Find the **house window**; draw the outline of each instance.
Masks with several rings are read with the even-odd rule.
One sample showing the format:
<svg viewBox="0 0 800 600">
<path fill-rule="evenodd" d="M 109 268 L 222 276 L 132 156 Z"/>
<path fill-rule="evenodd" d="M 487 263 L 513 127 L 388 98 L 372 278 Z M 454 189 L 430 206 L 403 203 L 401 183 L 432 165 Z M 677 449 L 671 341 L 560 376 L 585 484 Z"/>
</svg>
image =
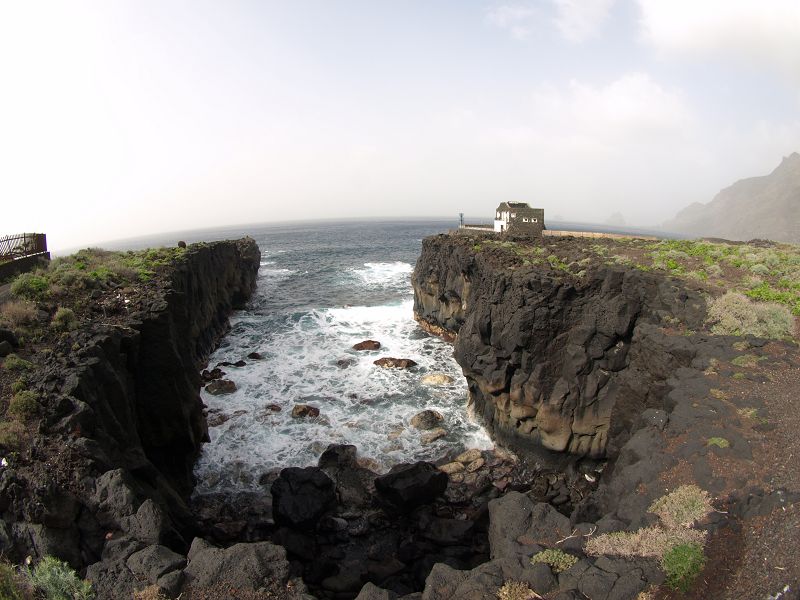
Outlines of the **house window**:
<svg viewBox="0 0 800 600">
<path fill-rule="evenodd" d="M 529 223 L 529 219 L 527 218 L 523 218 L 523 222 L 527 223 L 528 221 Z"/>
<path fill-rule="evenodd" d="M 538 219 L 536 218 L 532 218 L 532 222 L 535 223 L 539 222 L 538 221 Z"/>
<path fill-rule="evenodd" d="M 511 213 L 511 218 L 516 218 L 516 213 Z"/>
<path fill-rule="evenodd" d="M 496 218 L 499 220 L 501 217 L 501 215 L 499 211 L 496 214 Z"/>
</svg>

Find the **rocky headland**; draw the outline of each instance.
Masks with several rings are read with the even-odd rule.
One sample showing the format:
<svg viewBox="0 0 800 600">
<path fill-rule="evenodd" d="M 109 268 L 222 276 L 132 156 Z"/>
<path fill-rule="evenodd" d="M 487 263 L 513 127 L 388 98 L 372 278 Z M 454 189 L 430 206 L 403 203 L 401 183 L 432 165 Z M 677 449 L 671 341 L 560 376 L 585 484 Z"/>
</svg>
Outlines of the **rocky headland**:
<svg viewBox="0 0 800 600">
<path fill-rule="evenodd" d="M 3 310 L 5 350 L 0 383 L 7 410 L 0 437 L 4 457 L 0 480 L 0 542 L 4 555 L 16 563 L 55 555 L 90 581 L 97 598 L 185 598 L 483 599 L 794 598 L 800 574 L 792 550 L 800 541 L 795 460 L 800 413 L 792 404 L 800 378 L 794 311 L 800 311 L 797 248 L 773 244 L 745 245 L 632 240 L 518 239 L 452 234 L 425 239 L 413 277 L 416 318 L 427 331 L 450 339 L 469 386 L 469 407 L 499 442 L 494 452 L 470 450 L 435 461 L 401 465 L 379 476 L 352 446 L 329 446 L 316 466 L 264 474 L 256 490 L 235 496 L 192 497 L 192 469 L 210 422 L 198 394 L 202 384 L 224 395 L 237 365 L 206 365 L 233 309 L 244 304 L 254 289 L 260 254 L 252 239 L 204 244 L 153 253 L 110 256 L 94 251 L 61 263 L 15 290 L 29 304 Z M 423 412 L 412 426 L 436 432 L 436 415 Z M 380 366 L 414 368 L 413 361 L 401 358 Z M 242 361 L 262 358 L 243 349 Z"/>
</svg>

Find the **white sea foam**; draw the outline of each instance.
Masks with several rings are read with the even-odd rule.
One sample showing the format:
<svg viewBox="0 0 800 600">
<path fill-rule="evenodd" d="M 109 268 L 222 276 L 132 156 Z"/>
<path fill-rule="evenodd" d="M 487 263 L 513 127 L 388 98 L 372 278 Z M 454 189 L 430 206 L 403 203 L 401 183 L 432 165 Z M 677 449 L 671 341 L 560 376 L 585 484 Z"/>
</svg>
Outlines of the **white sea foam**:
<svg viewBox="0 0 800 600">
<path fill-rule="evenodd" d="M 405 262 L 397 261 L 395 262 L 372 262 L 364 263 L 363 268 L 355 268 L 351 270 L 367 287 L 384 288 L 391 288 L 402 287 L 411 290 L 408 284 L 410 275 L 413 270 L 413 266 Z"/>
<path fill-rule="evenodd" d="M 201 393 L 210 410 L 232 416 L 226 423 L 210 429 L 211 442 L 205 445 L 197 466 L 198 492 L 246 488 L 256 484 L 260 475 L 274 469 L 315 464 L 322 451 L 331 443 L 356 444 L 360 456 L 372 457 L 383 469 L 402 461 L 437 458 L 452 447 L 489 447 L 491 442 L 483 429 L 469 420 L 465 412 L 466 386 L 449 344 L 423 333 L 412 319 L 412 301 L 380 306 L 357 306 L 317 310 L 289 317 L 265 329 L 263 316 L 243 312 L 233 321 L 231 333 L 211 361 L 236 361 L 255 350 L 264 357 L 241 368 L 226 367 L 227 377 L 237 383 L 237 392 L 223 397 Z M 412 416 L 426 407 L 443 413 L 448 436 L 427 446 L 420 442 L 420 432 L 408 426 Z M 382 284 L 407 276 L 411 268 L 407 263 L 368 263 L 357 272 L 367 284 Z M 414 370 L 380 369 L 372 361 L 383 356 L 410 358 L 419 364 Z M 320 409 L 320 419 L 293 419 L 290 412 L 296 403 L 307 403 Z M 455 380 L 451 385 L 436 387 L 423 386 L 419 380 L 427 373 L 445 373 Z M 353 344 L 367 338 L 379 340 L 383 346 L 378 352 L 358 352 L 351 349 Z M 266 407 L 273 403 L 282 409 L 276 413 Z M 344 369 L 341 360 L 350 364 Z"/>
</svg>

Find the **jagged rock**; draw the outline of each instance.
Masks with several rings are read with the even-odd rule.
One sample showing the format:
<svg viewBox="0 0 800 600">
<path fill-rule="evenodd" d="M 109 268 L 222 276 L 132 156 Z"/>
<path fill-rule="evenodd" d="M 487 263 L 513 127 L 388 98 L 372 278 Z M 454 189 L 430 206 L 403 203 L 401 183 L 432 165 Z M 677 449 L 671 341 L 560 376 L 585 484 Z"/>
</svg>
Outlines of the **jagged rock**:
<svg viewBox="0 0 800 600">
<path fill-rule="evenodd" d="M 204 382 L 209 382 L 220 379 L 225 376 L 225 372 L 218 368 L 215 368 L 211 370 L 202 370 L 201 376 Z"/>
<path fill-rule="evenodd" d="M 271 412 L 281 412 L 282 409 L 280 405 L 273 403 L 266 405 L 266 409 Z"/>
<path fill-rule="evenodd" d="M 330 445 L 320 457 L 318 465 L 335 483 L 340 504 L 349 508 L 360 508 L 370 506 L 374 489 L 374 472 L 362 465 L 357 455 L 356 447 L 352 445 Z"/>
<path fill-rule="evenodd" d="M 417 363 L 411 359 L 386 357 L 375 360 L 373 364 L 374 364 L 382 368 L 389 368 L 406 369 L 411 368 L 417 365 Z"/>
<path fill-rule="evenodd" d="M 221 379 L 210 382 L 205 388 L 206 392 L 213 395 L 222 395 L 234 393 L 237 389 L 236 384 L 232 381 L 224 379 Z"/>
<path fill-rule="evenodd" d="M 413 427 L 422 430 L 429 430 L 438 426 L 444 419 L 443 415 L 437 411 L 428 409 L 426 409 L 418 413 L 412 417 L 410 422 Z"/>
<path fill-rule="evenodd" d="M 315 407 L 309 405 L 303 404 L 296 404 L 293 408 L 291 414 L 292 418 L 310 418 L 319 417 L 320 413 L 319 409 Z"/>
<path fill-rule="evenodd" d="M 176 553 L 164 546 L 152 545 L 130 555 L 125 563 L 133 574 L 147 581 L 151 584 L 156 584 L 161 577 L 172 571 L 181 570 L 186 566 L 186 557 Z"/>
<path fill-rule="evenodd" d="M 420 440 L 423 445 L 427 445 L 433 443 L 433 442 L 446 436 L 448 432 L 443 428 L 435 428 L 421 435 Z"/>
<path fill-rule="evenodd" d="M 214 584 L 225 584 L 242 591 L 254 591 L 266 586 L 272 582 L 287 583 L 289 576 L 289 564 L 286 558 L 286 551 L 281 547 L 268 542 L 250 543 L 240 543 L 225 549 L 218 548 L 199 538 L 195 538 L 187 555 L 188 562 L 184 572 L 187 583 L 199 588 L 208 587 Z"/>
<path fill-rule="evenodd" d="M 531 555 L 530 545 L 553 547 L 555 542 L 568 536 L 571 532 L 570 520 L 547 503 L 536 503 L 521 493 L 512 491 L 502 497 L 489 502 L 490 525 L 488 535 L 492 558 L 501 558 Z M 525 543 L 522 544 L 518 541 L 521 537 Z"/>
<path fill-rule="evenodd" d="M 434 374 L 429 374 L 422 377 L 421 382 L 426 385 L 448 385 L 454 382 L 453 378 L 448 375 L 441 373 L 432 373 Z"/>
<path fill-rule="evenodd" d="M 355 344 L 352 348 L 357 351 L 363 351 L 365 350 L 370 351 L 379 350 L 381 347 L 381 342 L 374 340 L 365 340 Z"/>
<path fill-rule="evenodd" d="M 336 499 L 334 482 L 321 469 L 313 467 L 301 468 L 291 467 L 282 470 L 279 477 L 272 485 L 271 491 L 273 502 L 273 513 L 276 521 L 297 527 L 304 528 L 313 527 L 319 517 L 335 503 Z"/>
<path fill-rule="evenodd" d="M 380 588 L 372 583 L 366 583 L 363 587 L 355 600 L 397 600 L 398 596 L 394 592 Z"/>
<path fill-rule="evenodd" d="M 386 474 L 375 479 L 375 487 L 382 498 L 399 510 L 410 510 L 416 507 L 430 502 L 443 493 L 447 486 L 448 480 L 447 475 L 439 471 L 431 462 L 418 462 L 410 465 L 399 465 L 393 468 Z"/>
<path fill-rule="evenodd" d="M 262 354 L 258 352 L 252 352 L 247 355 L 248 360 L 249 359 L 254 360 L 262 360 L 263 358 Z"/>
</svg>

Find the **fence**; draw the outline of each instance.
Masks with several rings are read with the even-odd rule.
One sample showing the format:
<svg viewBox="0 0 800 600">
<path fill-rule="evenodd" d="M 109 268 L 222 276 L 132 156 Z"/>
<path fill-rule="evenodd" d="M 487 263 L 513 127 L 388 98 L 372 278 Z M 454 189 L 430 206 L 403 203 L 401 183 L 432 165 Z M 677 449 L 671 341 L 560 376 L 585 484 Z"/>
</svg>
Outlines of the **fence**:
<svg viewBox="0 0 800 600">
<path fill-rule="evenodd" d="M 581 231 L 571 231 L 545 230 L 541 233 L 545 236 L 557 237 L 564 236 L 594 238 L 619 239 L 634 238 L 648 240 L 656 240 L 660 239 L 654 236 L 634 234 L 624 234 L 599 232 Z"/>
<path fill-rule="evenodd" d="M 47 253 L 47 248 L 46 235 L 39 233 L 26 233 L 0 237 L 0 263 L 27 257 L 41 255 Z"/>
</svg>

